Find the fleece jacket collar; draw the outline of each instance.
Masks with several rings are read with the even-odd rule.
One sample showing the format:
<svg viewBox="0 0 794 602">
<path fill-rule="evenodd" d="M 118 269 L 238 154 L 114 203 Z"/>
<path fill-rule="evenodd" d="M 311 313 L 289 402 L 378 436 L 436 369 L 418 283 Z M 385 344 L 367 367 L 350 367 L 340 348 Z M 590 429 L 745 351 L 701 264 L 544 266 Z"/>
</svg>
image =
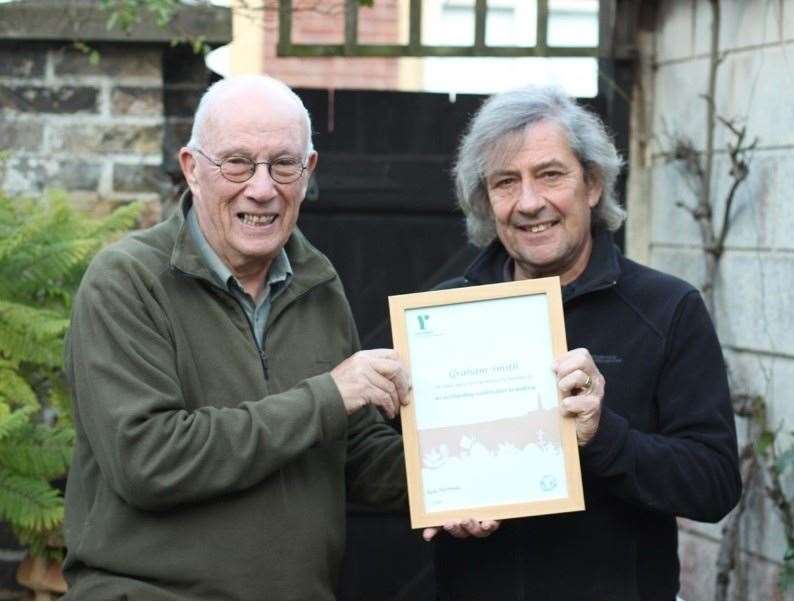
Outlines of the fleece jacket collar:
<svg viewBox="0 0 794 602">
<path fill-rule="evenodd" d="M 280 295 L 274 299 L 270 321 L 287 305 L 313 288 L 336 278 L 336 274 L 329 260 L 312 246 L 302 233 L 296 227 L 284 247 L 293 271 L 293 277 Z M 193 202 L 189 189 L 181 196 L 179 209 L 168 219 L 168 227 L 175 235 L 175 242 L 170 261 L 171 269 L 197 279 L 205 281 L 213 286 L 217 286 L 211 272 L 202 259 L 200 252 L 190 234 L 186 219 L 186 215 Z"/>
<path fill-rule="evenodd" d="M 563 301 L 567 302 L 581 295 L 611 287 L 617 283 L 621 273 L 619 261 L 619 252 L 614 243 L 612 235 L 609 231 L 601 229 L 594 232 L 592 253 L 584 272 L 573 282 L 563 287 Z M 504 265 L 510 258 L 498 237 L 479 255 L 466 271 L 464 277 L 468 283 L 476 285 L 504 281 Z"/>
</svg>

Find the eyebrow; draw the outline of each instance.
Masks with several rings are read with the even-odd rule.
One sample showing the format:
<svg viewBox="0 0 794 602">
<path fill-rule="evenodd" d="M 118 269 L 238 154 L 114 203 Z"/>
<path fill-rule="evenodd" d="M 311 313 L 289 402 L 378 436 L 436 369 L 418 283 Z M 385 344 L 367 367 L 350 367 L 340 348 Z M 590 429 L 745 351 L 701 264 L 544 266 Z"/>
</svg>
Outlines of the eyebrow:
<svg viewBox="0 0 794 602">
<path fill-rule="evenodd" d="M 551 159 L 532 166 L 532 171 L 541 171 L 550 168 L 557 168 L 566 170 L 570 168 L 562 162 L 556 159 Z M 516 169 L 506 169 L 498 169 L 485 176 L 488 178 L 503 175 L 513 174 L 521 170 Z"/>
<path fill-rule="evenodd" d="M 225 150 L 218 151 L 218 155 L 225 157 L 236 156 L 251 157 L 256 153 L 251 153 L 249 149 L 235 146 Z M 271 154 L 268 156 L 275 157 L 289 156 L 292 157 L 299 157 L 301 153 L 296 153 L 282 148 Z"/>
</svg>

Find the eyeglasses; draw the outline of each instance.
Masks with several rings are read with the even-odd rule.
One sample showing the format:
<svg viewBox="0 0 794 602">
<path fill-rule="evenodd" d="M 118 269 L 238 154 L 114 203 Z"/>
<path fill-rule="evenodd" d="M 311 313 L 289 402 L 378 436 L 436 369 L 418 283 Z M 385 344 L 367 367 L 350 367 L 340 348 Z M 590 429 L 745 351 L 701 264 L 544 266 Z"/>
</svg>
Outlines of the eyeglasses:
<svg viewBox="0 0 794 602">
<path fill-rule="evenodd" d="M 221 175 L 230 182 L 239 183 L 245 182 L 253 177 L 259 165 L 266 165 L 270 176 L 275 182 L 282 184 L 289 184 L 299 180 L 307 166 L 302 164 L 298 158 L 289 156 L 277 158 L 273 161 L 265 161 L 257 162 L 242 156 L 231 156 L 219 162 L 211 158 L 198 148 L 192 148 L 214 165 L 219 168 Z"/>
</svg>

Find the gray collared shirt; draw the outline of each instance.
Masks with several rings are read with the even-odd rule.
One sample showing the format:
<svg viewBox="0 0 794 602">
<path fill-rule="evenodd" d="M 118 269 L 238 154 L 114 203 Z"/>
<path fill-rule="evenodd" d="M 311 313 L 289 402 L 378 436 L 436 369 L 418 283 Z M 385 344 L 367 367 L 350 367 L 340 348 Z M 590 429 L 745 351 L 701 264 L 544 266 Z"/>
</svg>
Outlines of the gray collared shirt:
<svg viewBox="0 0 794 602">
<path fill-rule="evenodd" d="M 191 207 L 188 211 L 187 220 L 191 237 L 199 250 L 201 258 L 220 287 L 228 292 L 239 302 L 245 313 L 256 337 L 257 343 L 261 348 L 263 341 L 265 325 L 269 314 L 272 302 L 286 287 L 292 277 L 292 269 L 287 255 L 283 247 L 273 261 L 268 272 L 264 288 L 258 304 L 242 287 L 227 265 L 221 260 L 209 244 L 200 228 L 195 210 Z"/>
</svg>

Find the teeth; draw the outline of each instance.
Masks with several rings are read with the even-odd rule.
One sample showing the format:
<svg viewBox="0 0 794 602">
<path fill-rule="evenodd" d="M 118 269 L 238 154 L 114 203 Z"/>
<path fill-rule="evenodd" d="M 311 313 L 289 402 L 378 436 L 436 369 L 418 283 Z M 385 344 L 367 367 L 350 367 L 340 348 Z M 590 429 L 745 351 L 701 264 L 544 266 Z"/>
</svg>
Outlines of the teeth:
<svg viewBox="0 0 794 602">
<path fill-rule="evenodd" d="M 242 214 L 241 220 L 245 225 L 254 226 L 270 225 L 275 219 L 276 215 L 264 216 L 248 214 Z"/>
<path fill-rule="evenodd" d="M 552 223 L 546 223 L 544 224 L 539 224 L 531 226 L 528 228 L 531 233 L 536 233 L 544 231 L 551 227 Z"/>
</svg>

